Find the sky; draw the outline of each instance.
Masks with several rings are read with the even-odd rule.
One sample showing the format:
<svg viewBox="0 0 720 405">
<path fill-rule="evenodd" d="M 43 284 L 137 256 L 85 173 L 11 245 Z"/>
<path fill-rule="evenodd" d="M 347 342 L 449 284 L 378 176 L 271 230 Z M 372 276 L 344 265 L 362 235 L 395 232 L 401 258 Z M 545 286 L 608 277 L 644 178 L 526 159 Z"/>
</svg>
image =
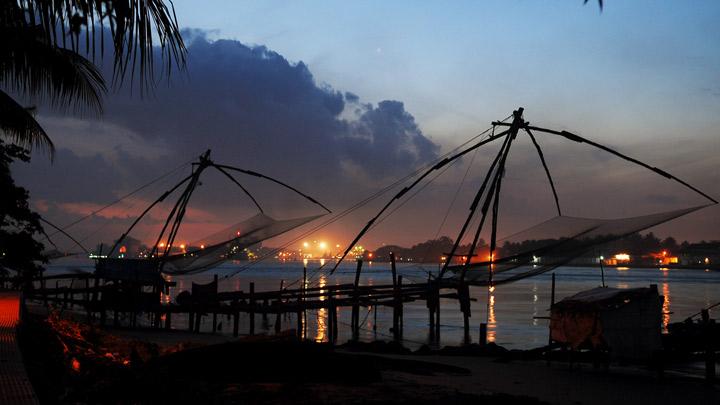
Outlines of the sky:
<svg viewBox="0 0 720 405">
<path fill-rule="evenodd" d="M 458 2 L 205 1 L 175 0 L 175 9 L 189 50 L 187 71 L 174 74 L 146 98 L 126 87 L 107 95 L 102 117 L 77 117 L 42 109 L 37 117 L 57 145 L 55 162 L 36 152 L 30 165 L 14 165 L 17 182 L 30 190 L 33 207 L 59 226 L 66 225 L 210 150 L 214 160 L 256 171 L 287 181 L 339 213 L 465 142 L 522 105 L 531 124 L 576 133 L 668 171 L 716 198 L 720 196 L 720 3 L 713 1 L 606 1 L 602 13 L 593 1 L 508 1 Z M 539 134 L 566 215 L 612 218 L 646 214 L 702 204 L 707 201 L 675 183 L 583 145 Z M 490 145 L 456 163 L 360 242 L 372 248 L 385 244 L 409 245 L 441 235 L 454 237 L 496 148 Z M 500 234 L 511 234 L 553 216 L 553 199 L 531 142 L 521 137 L 512 150 L 503 187 Z M 218 175 L 208 177 L 194 197 L 181 238 L 195 240 L 254 214 L 253 205 Z M 185 165 L 128 199 L 67 230 L 88 245 L 117 238 L 142 208 L 190 171 Z M 720 208 L 713 206 L 653 229 L 656 234 L 694 241 L 720 238 Z M 321 213 L 315 206 L 274 186 L 243 177 L 243 181 L 273 217 L 284 218 Z M 306 236 L 344 245 L 393 194 L 386 194 L 328 226 Z M 150 241 L 164 219 L 160 209 L 138 227 L 135 238 Z M 298 232 L 268 243 L 278 245 L 291 242 Z"/>
</svg>

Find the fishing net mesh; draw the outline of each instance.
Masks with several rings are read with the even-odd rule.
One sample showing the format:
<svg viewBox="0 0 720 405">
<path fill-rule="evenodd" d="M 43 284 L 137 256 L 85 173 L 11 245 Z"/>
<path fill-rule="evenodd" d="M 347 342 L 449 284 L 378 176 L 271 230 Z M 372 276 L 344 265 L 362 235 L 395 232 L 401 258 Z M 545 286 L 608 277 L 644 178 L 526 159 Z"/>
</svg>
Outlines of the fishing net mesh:
<svg viewBox="0 0 720 405">
<path fill-rule="evenodd" d="M 469 266 L 459 265 L 448 267 L 449 273 L 445 278 L 452 280 L 458 280 L 464 276 L 464 280 L 473 285 L 495 285 L 507 283 L 547 272 L 568 263 L 577 258 L 588 254 L 600 245 L 604 244 L 693 212 L 707 206 L 703 205 L 694 207 L 640 216 L 617 219 L 605 219 L 558 216 L 525 230 L 499 240 L 493 262 L 490 262 L 490 254 L 488 245 L 477 248 L 473 262 Z"/>
<path fill-rule="evenodd" d="M 186 253 L 169 256 L 164 261 L 162 272 L 171 275 L 179 275 L 199 273 L 214 267 L 225 261 L 233 259 L 243 253 L 243 250 L 262 241 L 282 234 L 316 219 L 323 215 L 319 215 L 283 220 L 278 220 L 263 214 L 259 214 L 192 243 Z"/>
</svg>

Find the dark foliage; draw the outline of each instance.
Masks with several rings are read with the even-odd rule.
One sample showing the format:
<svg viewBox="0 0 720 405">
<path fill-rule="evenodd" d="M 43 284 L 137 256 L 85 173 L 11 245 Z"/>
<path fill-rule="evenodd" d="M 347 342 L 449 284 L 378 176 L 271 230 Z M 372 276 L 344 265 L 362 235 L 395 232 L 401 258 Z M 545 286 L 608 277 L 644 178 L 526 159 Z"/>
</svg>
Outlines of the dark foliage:
<svg viewBox="0 0 720 405">
<path fill-rule="evenodd" d="M 17 186 L 11 176 L 10 165 L 15 159 L 24 162 L 29 162 L 28 151 L 18 146 L 6 144 L 0 140 L 0 193 L 2 197 L 0 201 L 0 273 L 5 276 L 10 275 L 19 275 L 23 284 L 29 285 L 30 280 L 41 270 L 39 262 L 44 262 L 46 258 L 42 255 L 43 245 L 35 240 L 33 236 L 44 232 L 40 222 L 40 217 L 30 209 L 28 202 L 28 191 L 22 187 Z"/>
</svg>

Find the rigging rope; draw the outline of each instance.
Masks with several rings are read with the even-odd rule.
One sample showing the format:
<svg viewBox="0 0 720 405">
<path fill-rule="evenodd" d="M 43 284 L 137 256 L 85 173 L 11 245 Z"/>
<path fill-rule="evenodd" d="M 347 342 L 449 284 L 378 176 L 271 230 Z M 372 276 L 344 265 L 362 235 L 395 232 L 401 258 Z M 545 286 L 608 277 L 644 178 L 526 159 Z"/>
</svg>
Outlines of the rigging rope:
<svg viewBox="0 0 720 405">
<path fill-rule="evenodd" d="M 48 236 L 48 238 L 56 235 L 62 232 L 95 215 L 130 197 L 146 188 L 167 177 L 193 162 L 193 159 L 182 164 L 168 172 L 156 178 L 145 184 L 107 204 L 104 206 L 62 227 L 52 234 Z"/>
<path fill-rule="evenodd" d="M 243 266 L 231 273 L 224 276 L 225 279 L 230 278 L 271 257 L 280 251 L 286 248 L 291 244 L 296 242 L 309 235 L 339 220 L 353 212 L 359 208 L 378 198 L 397 186 L 420 173 L 429 169 L 466 146 L 482 137 L 492 130 L 494 134 L 494 125 L 493 125 L 442 155 L 434 161 L 422 166 L 405 176 L 397 180 L 373 194 L 332 217 L 320 224 L 312 228 L 278 248 L 273 249 L 272 251 L 256 260 Z M 313 273 L 316 273 L 323 269 L 330 261 L 316 269 Z M 499 121 L 503 122 L 512 117 L 512 114 Z M 298 283 L 301 279 L 294 281 L 292 284 Z"/>
</svg>

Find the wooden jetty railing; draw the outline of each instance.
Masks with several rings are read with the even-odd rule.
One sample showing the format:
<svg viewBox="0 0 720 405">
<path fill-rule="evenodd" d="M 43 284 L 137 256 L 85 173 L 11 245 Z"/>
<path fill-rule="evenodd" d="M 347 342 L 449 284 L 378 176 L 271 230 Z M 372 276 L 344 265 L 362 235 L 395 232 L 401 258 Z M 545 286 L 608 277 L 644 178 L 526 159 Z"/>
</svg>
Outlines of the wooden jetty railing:
<svg viewBox="0 0 720 405">
<path fill-rule="evenodd" d="M 301 288 L 283 288 L 271 291 L 256 291 L 254 282 L 249 284 L 249 291 L 217 291 L 218 280 L 216 275 L 212 283 L 201 285 L 193 283 L 192 293 L 180 293 L 174 303 L 161 303 L 161 286 L 138 286 L 128 282 L 103 280 L 102 284 L 93 274 L 70 274 L 49 276 L 36 279 L 38 286 L 32 293 L 32 298 L 64 308 L 79 306 L 86 311 L 88 323 L 98 319 L 103 326 L 106 322 L 108 314 L 112 312 L 114 325 L 118 327 L 120 314 L 131 315 L 130 327 L 136 326 L 137 314 L 149 314 L 150 327 L 157 328 L 171 328 L 173 314 L 186 314 L 188 321 L 187 330 L 200 333 L 201 319 L 205 316 L 212 316 L 212 331 L 216 332 L 218 315 L 224 315 L 233 320 L 233 336 L 240 335 L 239 314 L 247 314 L 249 319 L 247 335 L 255 334 L 255 316 L 259 314 L 265 319 L 270 315 L 275 314 L 275 330 L 279 333 L 282 314 L 293 314 L 297 315 L 297 335 L 303 337 L 308 311 L 327 310 L 327 339 L 332 343 L 336 342 L 338 334 L 338 307 L 350 307 L 352 340 L 358 340 L 360 333 L 360 307 L 390 307 L 393 311 L 392 331 L 394 339 L 401 340 L 403 333 L 403 307 L 406 302 L 425 301 L 429 312 L 431 339 L 439 340 L 440 298 L 458 299 L 465 319 L 465 337 L 469 340 L 469 311 L 471 299 L 466 287 L 446 282 L 440 283 L 429 279 L 427 283 L 404 284 L 402 276 L 397 275 L 393 261 L 393 283 L 381 285 L 359 285 L 362 261 L 358 261 L 355 282 L 321 287 L 306 287 L 306 272 Z M 55 281 L 55 286 L 47 287 L 48 281 Z M 63 281 L 71 285 L 60 286 L 59 281 Z"/>
</svg>

